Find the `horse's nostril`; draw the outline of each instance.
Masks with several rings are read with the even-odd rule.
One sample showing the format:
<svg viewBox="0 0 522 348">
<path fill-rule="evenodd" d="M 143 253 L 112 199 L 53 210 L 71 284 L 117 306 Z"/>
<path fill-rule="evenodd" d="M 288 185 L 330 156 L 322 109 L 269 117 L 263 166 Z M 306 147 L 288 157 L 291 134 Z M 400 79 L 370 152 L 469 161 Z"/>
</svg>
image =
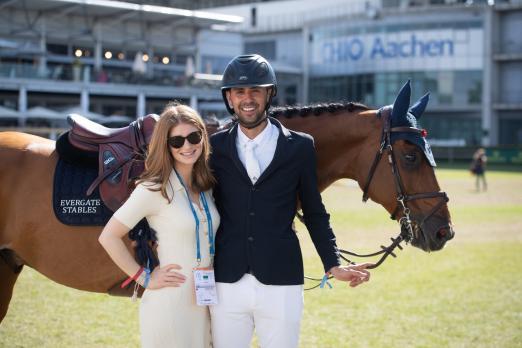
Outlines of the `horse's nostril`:
<svg viewBox="0 0 522 348">
<path fill-rule="evenodd" d="M 439 239 L 445 239 L 447 237 L 448 233 L 448 231 L 446 227 L 442 227 L 444 228 L 439 229 L 437 233 L 438 240 Z"/>
<path fill-rule="evenodd" d="M 451 228 L 447 226 L 440 228 L 437 233 L 437 237 L 440 239 L 444 239 L 448 240 L 452 238 Z"/>
</svg>

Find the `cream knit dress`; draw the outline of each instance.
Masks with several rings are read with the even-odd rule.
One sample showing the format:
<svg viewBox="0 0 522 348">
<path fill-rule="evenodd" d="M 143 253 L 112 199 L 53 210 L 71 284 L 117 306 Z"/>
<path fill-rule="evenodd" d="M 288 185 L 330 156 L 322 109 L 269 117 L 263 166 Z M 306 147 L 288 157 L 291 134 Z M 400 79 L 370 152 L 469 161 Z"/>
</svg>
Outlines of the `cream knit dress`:
<svg viewBox="0 0 522 348">
<path fill-rule="evenodd" d="M 197 267 L 196 252 L 196 223 L 190 208 L 186 193 L 173 169 L 169 179 L 171 184 L 167 190 L 168 195 L 174 199 L 169 204 L 159 191 L 154 192 L 147 189 L 147 183 L 139 184 L 122 207 L 115 212 L 114 217 L 129 228 L 133 228 L 142 218 L 146 217 L 150 227 L 156 231 L 158 242 L 157 251 L 161 267 L 170 264 L 178 264 L 183 268 L 179 271 L 187 277 L 181 287 L 168 287 L 156 290 L 145 290 L 140 305 L 140 326 L 142 347 L 161 348 L 206 348 L 210 346 L 210 322 L 208 308 L 196 305 L 192 269 Z M 201 202 L 202 210 L 195 206 L 200 222 L 200 233 L 201 267 L 210 266 L 207 219 Z M 205 195 L 212 218 L 213 234 L 217 230 L 220 220 L 210 190 Z"/>
</svg>

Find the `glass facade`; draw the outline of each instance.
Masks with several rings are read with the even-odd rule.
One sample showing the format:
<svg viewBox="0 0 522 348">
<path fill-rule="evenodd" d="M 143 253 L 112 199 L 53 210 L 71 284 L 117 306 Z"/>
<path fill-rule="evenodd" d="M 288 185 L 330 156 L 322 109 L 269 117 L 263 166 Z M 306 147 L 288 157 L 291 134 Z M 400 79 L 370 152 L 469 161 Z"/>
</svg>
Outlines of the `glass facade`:
<svg viewBox="0 0 522 348">
<path fill-rule="evenodd" d="M 429 135 L 429 139 L 461 141 L 467 145 L 470 146 L 480 145 L 482 134 L 481 119 L 468 114 L 462 115 L 450 112 L 445 113 L 430 113 L 422 116 L 419 120 L 419 125 L 427 130 Z"/>
<path fill-rule="evenodd" d="M 202 63 L 202 72 L 208 74 L 222 74 L 225 69 L 227 65 L 233 57 L 214 56 L 210 55 L 202 55 L 201 59 Z"/>
<path fill-rule="evenodd" d="M 504 111 L 499 114 L 499 138 L 502 139 L 502 143 L 506 145 L 518 145 L 522 144 L 522 115 L 520 112 L 512 111 Z"/>
<path fill-rule="evenodd" d="M 367 74 L 348 76 L 313 78 L 310 82 L 310 102 L 357 101 L 376 109 L 393 103 L 402 85 L 410 78 L 412 86 L 412 103 L 422 97 L 426 92 L 430 92 L 430 107 L 448 108 L 457 107 L 477 107 L 481 105 L 482 97 L 482 71 L 441 71 L 439 72 L 411 72 Z M 464 141 L 468 145 L 479 145 L 482 135 L 480 112 L 473 113 L 469 112 L 464 113 L 451 111 L 446 113 L 428 112 L 420 119 L 421 126 L 428 129 L 431 139 L 455 139 Z M 511 131 L 509 126 L 501 128 L 501 134 Z M 514 138 L 522 136 L 514 134 L 509 136 Z"/>
<path fill-rule="evenodd" d="M 276 42 L 273 40 L 269 40 L 267 41 L 246 42 L 244 48 L 244 53 L 255 53 L 259 54 L 269 60 L 273 60 L 276 59 Z"/>
<path fill-rule="evenodd" d="M 482 71 L 439 71 L 437 72 L 397 72 L 328 77 L 316 77 L 310 79 L 309 98 L 311 102 L 331 102 L 343 100 L 361 102 L 372 107 L 378 107 L 392 103 L 401 87 L 407 80 L 411 80 L 412 86 L 412 100 L 416 100 L 426 93 L 430 91 L 430 106 L 477 106 L 481 104 L 482 98 Z"/>
</svg>

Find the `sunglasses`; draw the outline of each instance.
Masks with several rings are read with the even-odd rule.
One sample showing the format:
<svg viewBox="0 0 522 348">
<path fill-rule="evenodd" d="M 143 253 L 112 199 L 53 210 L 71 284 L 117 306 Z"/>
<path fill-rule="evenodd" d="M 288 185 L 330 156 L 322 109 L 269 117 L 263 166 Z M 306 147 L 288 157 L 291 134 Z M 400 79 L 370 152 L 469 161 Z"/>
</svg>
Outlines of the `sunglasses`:
<svg viewBox="0 0 522 348">
<path fill-rule="evenodd" d="M 200 143 L 202 139 L 202 133 L 199 131 L 195 131 L 185 136 L 187 137 L 181 136 L 177 136 L 169 137 L 167 141 L 168 145 L 176 149 L 182 148 L 185 142 L 185 138 L 191 144 L 196 145 Z"/>
</svg>

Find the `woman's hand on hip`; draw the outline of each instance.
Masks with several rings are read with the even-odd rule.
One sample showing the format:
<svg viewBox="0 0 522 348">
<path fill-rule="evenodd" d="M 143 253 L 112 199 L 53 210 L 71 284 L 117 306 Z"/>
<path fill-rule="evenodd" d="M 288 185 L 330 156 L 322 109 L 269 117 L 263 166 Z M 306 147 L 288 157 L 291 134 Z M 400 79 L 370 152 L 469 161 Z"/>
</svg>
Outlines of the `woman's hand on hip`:
<svg viewBox="0 0 522 348">
<path fill-rule="evenodd" d="M 161 267 L 156 267 L 153 271 L 150 276 L 150 280 L 147 289 L 159 289 L 165 287 L 178 287 L 182 285 L 186 281 L 186 277 L 181 273 L 176 271 L 181 269 L 181 266 L 174 264 L 171 264 Z"/>
</svg>

